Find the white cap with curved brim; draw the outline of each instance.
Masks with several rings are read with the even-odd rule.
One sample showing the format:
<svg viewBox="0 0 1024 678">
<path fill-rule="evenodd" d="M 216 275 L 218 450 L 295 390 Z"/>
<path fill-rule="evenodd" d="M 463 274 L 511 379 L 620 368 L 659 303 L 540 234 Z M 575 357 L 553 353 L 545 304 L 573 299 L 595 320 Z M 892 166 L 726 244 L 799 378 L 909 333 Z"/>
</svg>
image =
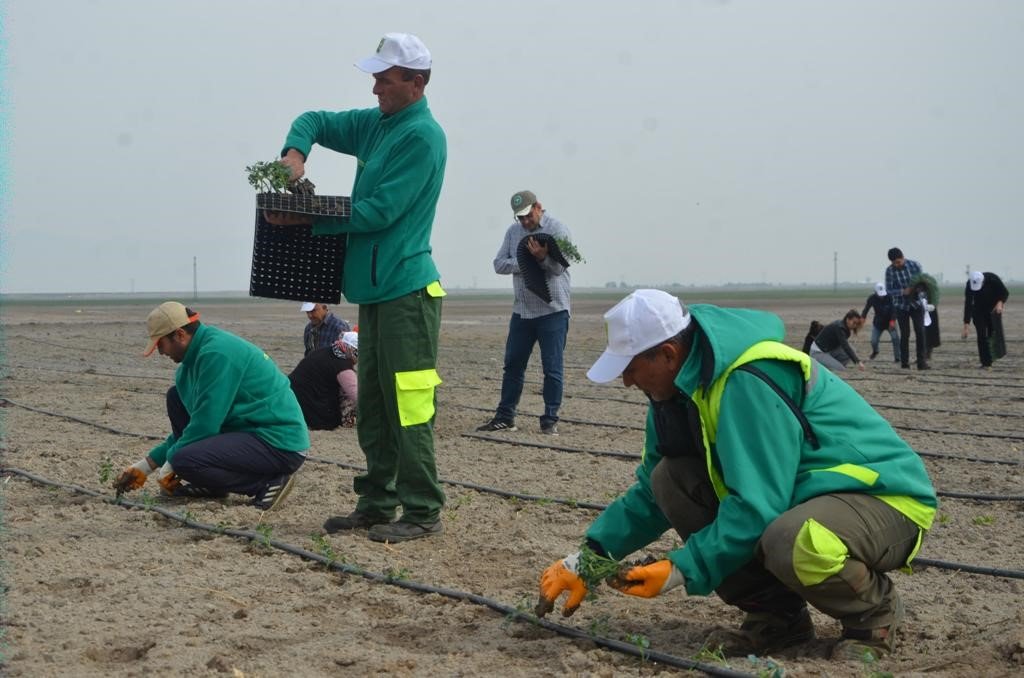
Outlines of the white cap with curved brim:
<svg viewBox="0 0 1024 678">
<path fill-rule="evenodd" d="M 432 62 L 431 54 L 424 44 L 417 36 L 406 33 L 388 33 L 379 41 L 375 54 L 357 62 L 355 66 L 366 73 L 377 74 L 396 66 L 415 70 L 431 70 Z"/>
<path fill-rule="evenodd" d="M 970 273 L 969 281 L 970 287 L 972 291 L 980 291 L 983 285 L 984 281 L 984 276 L 983 272 L 979 271 L 974 271 Z"/>
<path fill-rule="evenodd" d="M 593 382 L 604 383 L 619 377 L 635 356 L 675 336 L 689 325 L 691 320 L 690 314 L 676 297 L 660 290 L 640 289 L 633 292 L 604 314 L 608 338 L 607 348 L 586 374 Z"/>
<path fill-rule="evenodd" d="M 886 289 L 885 284 L 881 282 L 877 282 L 875 285 L 875 292 L 877 296 L 882 297 L 888 296 Z"/>
<path fill-rule="evenodd" d="M 314 310 L 316 307 L 316 303 L 312 302 L 303 302 L 300 308 L 300 312 L 308 312 Z"/>
</svg>

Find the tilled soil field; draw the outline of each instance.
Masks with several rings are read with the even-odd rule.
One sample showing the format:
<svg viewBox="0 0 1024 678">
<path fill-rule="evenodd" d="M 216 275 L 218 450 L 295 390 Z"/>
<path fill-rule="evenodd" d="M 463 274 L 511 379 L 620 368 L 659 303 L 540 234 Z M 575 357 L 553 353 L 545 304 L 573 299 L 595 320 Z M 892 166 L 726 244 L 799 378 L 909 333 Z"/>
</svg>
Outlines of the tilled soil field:
<svg viewBox="0 0 1024 678">
<path fill-rule="evenodd" d="M 295 491 L 279 511 L 262 515 L 242 498 L 182 501 L 159 497 L 155 481 L 116 506 L 108 476 L 140 458 L 168 431 L 163 399 L 175 366 L 164 357 L 142 358 L 145 315 L 160 301 L 7 305 L 4 309 L 3 450 L 5 641 L 2 669 L 9 676 L 261 676 L 392 675 L 608 676 L 688 673 L 812 676 L 1017 676 L 1024 673 L 1024 426 L 1024 320 L 1007 307 L 1008 356 L 989 371 L 979 370 L 974 340 L 960 341 L 959 299 L 943 308 L 944 341 L 927 372 L 900 370 L 887 343 L 866 370 L 842 374 L 922 454 L 943 502 L 914 574 L 893 574 L 909 611 L 897 654 L 875 665 L 826 659 L 840 627 L 815 611 L 819 640 L 768 657 L 720 660 L 701 651 L 703 638 L 718 625 L 738 625 L 742 614 L 713 598 L 687 597 L 680 588 L 647 602 L 603 588 L 569 620 L 551 614 L 543 625 L 530 620 L 541 570 L 574 549 L 598 510 L 630 485 L 641 447 L 645 402 L 640 392 L 588 382 L 583 374 L 604 347 L 602 315 L 619 296 L 576 298 L 566 356 L 566 391 L 559 437 L 541 436 L 536 418 L 541 411 L 539 353 L 532 360 L 516 432 L 477 434 L 497 403 L 510 300 L 452 295 L 445 301 L 436 428 L 437 463 L 448 493 L 443 536 L 395 545 L 373 543 L 362 532 L 321 537 L 320 526 L 327 516 L 347 513 L 353 506 L 352 480 L 365 463 L 352 429 L 312 433 L 312 457 L 300 471 Z M 299 361 L 304 317 L 293 302 L 211 300 L 194 304 L 207 322 L 232 331 L 263 347 L 286 373 Z M 860 296 L 826 301 L 783 299 L 717 303 L 765 308 L 785 318 L 788 343 L 799 347 L 810 320 L 830 321 L 863 302 Z M 289 548 L 323 556 L 344 570 L 295 555 Z M 678 540 L 669 533 L 648 551 L 661 554 Z M 865 358 L 870 352 L 864 330 L 853 345 Z M 341 304 L 337 314 L 354 320 L 355 308 Z"/>
</svg>

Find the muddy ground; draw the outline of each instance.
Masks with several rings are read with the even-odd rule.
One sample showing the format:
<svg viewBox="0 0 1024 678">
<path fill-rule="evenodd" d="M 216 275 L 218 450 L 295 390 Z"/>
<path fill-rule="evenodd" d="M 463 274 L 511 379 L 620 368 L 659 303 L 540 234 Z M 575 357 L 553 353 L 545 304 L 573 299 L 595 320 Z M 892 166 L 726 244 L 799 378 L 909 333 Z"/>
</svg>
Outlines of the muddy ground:
<svg viewBox="0 0 1024 678">
<path fill-rule="evenodd" d="M 532 608 L 539 574 L 550 562 L 573 551 L 596 511 L 582 504 L 605 504 L 629 486 L 636 461 L 593 451 L 640 453 L 643 397 L 618 385 L 591 385 L 583 374 L 603 347 L 602 313 L 619 297 L 576 297 L 566 356 L 566 391 L 560 437 L 540 436 L 536 416 L 541 412 L 539 359 L 532 360 L 516 432 L 477 438 L 473 433 L 496 406 L 510 299 L 452 296 L 445 302 L 436 439 L 439 473 L 448 483 L 443 536 L 396 545 L 369 542 L 364 531 L 315 540 L 324 518 L 353 508 L 352 480 L 364 460 L 352 429 L 313 433 L 312 456 L 344 465 L 310 461 L 302 468 L 295 491 L 281 510 L 261 517 L 264 538 L 323 553 L 379 578 L 325 571 L 324 565 L 246 540 L 192 528 L 148 510 L 130 509 L 63 487 L 49 487 L 9 474 L 0 479 L 4 501 L 5 673 L 12 676 L 251 676 L 402 675 L 600 676 L 682 674 L 685 670 L 558 634 L 471 601 L 389 585 L 380 578 L 484 597 L 514 611 Z M 820 639 L 762 660 L 732 659 L 731 670 L 764 674 L 779 666 L 790 676 L 857 676 L 886 671 L 899 676 L 1007 676 L 1024 674 L 1024 581 L 1004 573 L 1024 570 L 1024 426 L 1024 316 L 1007 307 L 1010 355 L 990 371 L 978 370 L 975 344 L 959 338 L 959 308 L 953 296 L 943 314 L 944 344 L 936 350 L 931 372 L 901 371 L 884 343 L 879 359 L 845 377 L 920 451 L 953 458 L 924 457 L 939 491 L 1011 497 L 1001 501 L 947 497 L 920 556 L 940 564 L 894 576 L 909 611 L 898 653 L 876 665 L 830 662 L 826 656 L 840 629 L 835 621 L 814 612 Z M 163 401 L 175 367 L 166 357 L 142 358 L 145 314 L 160 300 L 4 306 L 3 465 L 113 497 L 104 473 L 134 462 L 168 431 Z M 552 619 L 580 632 L 723 668 L 701 652 L 702 640 L 717 625 L 737 625 L 742 615 L 714 598 L 687 597 L 680 588 L 650 602 L 602 590 L 569 620 Z M 195 304 L 206 322 L 231 330 L 262 346 L 286 372 L 300 359 L 303 318 L 295 302 L 212 300 Z M 154 482 L 132 497 L 208 525 L 252 532 L 262 515 L 241 498 L 188 502 L 158 497 Z M 760 299 L 722 304 L 766 307 L 786 319 L 789 343 L 799 347 L 810 319 L 831 320 L 864 302 L 861 295 L 831 300 Z M 956 563 L 996 568 L 995 574 L 964 573 Z M 673 546 L 670 534 L 649 549 L 655 555 Z M 869 352 L 865 332 L 853 344 L 865 357 Z M 542 497 L 535 501 L 513 498 L 486 489 Z M 355 309 L 342 303 L 338 314 L 354 319 Z"/>
</svg>

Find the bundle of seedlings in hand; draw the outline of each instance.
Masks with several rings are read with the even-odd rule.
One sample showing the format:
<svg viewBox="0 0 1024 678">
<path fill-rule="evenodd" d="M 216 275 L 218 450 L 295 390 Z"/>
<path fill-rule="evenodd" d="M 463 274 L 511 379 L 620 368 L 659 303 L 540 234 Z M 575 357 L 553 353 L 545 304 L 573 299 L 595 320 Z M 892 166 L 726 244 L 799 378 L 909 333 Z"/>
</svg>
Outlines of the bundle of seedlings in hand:
<svg viewBox="0 0 1024 678">
<path fill-rule="evenodd" d="M 588 597 L 592 598 L 596 596 L 596 587 L 604 580 L 610 577 L 616 576 L 620 568 L 620 563 L 613 559 L 597 553 L 585 543 L 580 549 L 579 570 L 579 576 L 586 586 L 589 592 Z"/>
<path fill-rule="evenodd" d="M 291 172 L 285 165 L 277 161 L 268 162 L 258 162 L 245 168 L 248 175 L 248 182 L 259 192 L 272 193 L 284 193 L 292 181 Z"/>
<path fill-rule="evenodd" d="M 586 260 L 582 256 L 578 249 L 573 242 L 567 239 L 559 238 L 555 238 L 555 241 L 561 253 L 565 259 L 571 263 L 586 263 Z"/>
</svg>

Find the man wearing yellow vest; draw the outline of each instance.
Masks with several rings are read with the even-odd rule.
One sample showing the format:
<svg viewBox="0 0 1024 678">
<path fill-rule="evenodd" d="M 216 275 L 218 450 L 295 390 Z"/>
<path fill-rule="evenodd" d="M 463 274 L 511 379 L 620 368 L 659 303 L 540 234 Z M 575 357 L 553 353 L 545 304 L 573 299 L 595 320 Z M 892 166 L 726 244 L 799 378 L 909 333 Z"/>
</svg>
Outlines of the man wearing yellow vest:
<svg viewBox="0 0 1024 678">
<path fill-rule="evenodd" d="M 713 630 L 705 645 L 732 655 L 766 654 L 816 637 L 807 604 L 840 621 L 843 634 L 832 651 L 832 658 L 862 660 L 866 652 L 877 658 L 893 650 L 905 609 L 887 572 L 905 567 L 916 554 L 938 507 L 935 492 L 921 459 L 851 387 L 802 353 L 783 344 L 784 324 L 768 312 L 701 305 L 684 308 L 677 298 L 659 290 L 637 290 L 605 314 L 609 346 L 587 374 L 594 382 L 608 382 L 621 375 L 624 386 L 641 388 L 650 400 L 642 462 L 636 472 L 637 481 L 593 522 L 579 551 L 551 565 L 541 576 L 539 614 L 547 613 L 563 591 L 569 594 L 562 614 L 573 614 L 593 584 L 591 563 L 606 559 L 620 561 L 674 528 L 685 543 L 651 564 L 624 564 L 607 583 L 625 594 L 650 598 L 682 585 L 689 595 L 716 594 L 747 614 L 740 628 Z"/>
</svg>

